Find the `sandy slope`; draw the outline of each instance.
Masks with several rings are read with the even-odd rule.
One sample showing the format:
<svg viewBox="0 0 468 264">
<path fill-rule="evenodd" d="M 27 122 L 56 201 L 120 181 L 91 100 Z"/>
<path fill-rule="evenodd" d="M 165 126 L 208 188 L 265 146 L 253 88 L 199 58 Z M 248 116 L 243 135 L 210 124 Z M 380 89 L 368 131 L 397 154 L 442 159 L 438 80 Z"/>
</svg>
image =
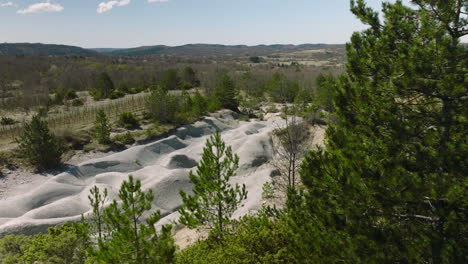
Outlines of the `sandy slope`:
<svg viewBox="0 0 468 264">
<path fill-rule="evenodd" d="M 90 188 L 96 185 L 102 188 L 107 188 L 111 199 L 117 198 L 118 190 L 122 182 L 131 174 L 141 180 L 144 189 L 152 189 L 155 195 L 154 207 L 160 210 L 165 217 L 160 223 L 166 223 L 179 217 L 176 212 L 181 203 L 179 192 L 181 189 L 189 191 L 192 186 L 188 178 L 188 173 L 200 158 L 207 137 L 217 130 L 222 131 L 222 137 L 240 157 L 240 168 L 233 182 L 245 183 L 249 193 L 245 205 L 236 212 L 236 216 L 244 215 L 250 211 L 260 208 L 262 203 L 261 196 L 263 183 L 271 180 L 273 168 L 268 162 L 272 159 L 271 131 L 281 125 L 282 121 L 279 117 L 272 116 L 266 121 L 256 121 L 244 122 L 235 120 L 233 112 L 224 111 L 196 123 L 178 129 L 174 135 L 146 145 L 136 146 L 122 152 L 84 162 L 56 176 L 48 177 L 42 183 L 26 186 L 19 195 L 5 197 L 0 202 L 0 236 L 9 233 L 21 233 L 30 234 L 42 231 L 49 226 L 80 219 L 81 214 L 89 213 L 88 196 Z"/>
</svg>

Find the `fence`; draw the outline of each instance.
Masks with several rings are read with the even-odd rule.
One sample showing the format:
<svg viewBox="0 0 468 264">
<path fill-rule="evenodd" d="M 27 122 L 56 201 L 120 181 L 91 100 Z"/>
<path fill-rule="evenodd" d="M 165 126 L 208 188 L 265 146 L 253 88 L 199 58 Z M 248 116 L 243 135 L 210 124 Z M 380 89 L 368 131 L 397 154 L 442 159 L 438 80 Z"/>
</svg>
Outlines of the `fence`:
<svg viewBox="0 0 468 264">
<path fill-rule="evenodd" d="M 58 114 L 49 115 L 45 119 L 48 123 L 50 129 L 65 128 L 76 128 L 82 125 L 91 124 L 95 119 L 96 115 L 99 110 L 103 110 L 105 112 L 109 119 L 116 119 L 122 112 L 141 112 L 145 110 L 145 107 L 147 98 L 147 94 L 138 94 L 116 100 L 110 101 L 107 103 L 101 105 L 78 107 L 73 107 L 69 110 Z M 24 124 L 18 123 L 14 125 L 4 126 L 0 126 L 0 138 L 9 138 L 13 139 L 19 136 L 22 130 Z"/>
</svg>

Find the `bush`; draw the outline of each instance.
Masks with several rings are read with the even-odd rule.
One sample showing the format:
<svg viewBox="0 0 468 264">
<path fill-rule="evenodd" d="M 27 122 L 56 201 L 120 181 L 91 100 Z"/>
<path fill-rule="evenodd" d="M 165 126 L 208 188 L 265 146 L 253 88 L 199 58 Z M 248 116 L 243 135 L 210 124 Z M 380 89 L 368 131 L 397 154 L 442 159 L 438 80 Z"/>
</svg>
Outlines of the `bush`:
<svg viewBox="0 0 468 264">
<path fill-rule="evenodd" d="M 260 63 L 261 60 L 260 57 L 256 56 L 251 56 L 250 58 L 249 56 L 249 61 L 253 63 Z"/>
<path fill-rule="evenodd" d="M 17 122 L 17 121 L 11 118 L 7 117 L 2 117 L 0 120 L 0 124 L 3 126 L 13 125 L 19 122 Z"/>
<path fill-rule="evenodd" d="M 64 99 L 66 100 L 70 100 L 78 98 L 78 96 L 75 89 L 66 89 Z"/>
<path fill-rule="evenodd" d="M 79 98 L 77 98 L 72 101 L 72 106 L 76 106 L 75 107 L 79 106 L 83 106 L 84 104 L 84 100 Z"/>
<path fill-rule="evenodd" d="M 86 254 L 90 241 L 87 232 L 87 225 L 80 223 L 73 224 L 65 224 L 61 226 L 49 228 L 47 234 L 38 234 L 33 236 L 15 235 L 8 235 L 0 239 L 0 257 L 1 263 L 7 264 L 28 263 L 62 263 L 85 264 Z"/>
<path fill-rule="evenodd" d="M 139 122 L 137 118 L 135 117 L 133 113 L 129 112 L 125 112 L 120 114 L 117 124 L 119 125 L 117 126 L 123 127 L 127 129 L 137 129 L 139 126 Z"/>
<path fill-rule="evenodd" d="M 180 264 L 190 263 L 195 264 L 209 263 L 213 264 L 236 263 L 262 263 L 266 264 L 283 263 L 304 263 L 300 259 L 296 259 L 288 252 L 287 247 L 290 241 L 287 227 L 281 220 L 271 219 L 262 214 L 258 216 L 251 216 L 242 218 L 234 227 L 233 234 L 226 236 L 221 243 L 211 240 L 200 241 L 176 254 L 176 259 L 175 263 Z"/>
<path fill-rule="evenodd" d="M 113 99 L 112 100 L 124 97 L 127 94 L 123 91 L 118 89 L 110 93 L 109 98 L 109 99 Z"/>
<path fill-rule="evenodd" d="M 57 166 L 61 163 L 61 157 L 64 152 L 63 145 L 60 139 L 51 133 L 46 122 L 36 115 L 32 119 L 30 123 L 25 124 L 24 128 L 20 137 L 16 139 L 21 155 L 40 171 L 53 168 Z"/>
<path fill-rule="evenodd" d="M 135 139 L 134 138 L 130 132 L 125 132 L 127 133 L 117 135 L 113 137 L 113 142 L 118 143 L 125 145 L 129 145 L 135 143 Z"/>
</svg>

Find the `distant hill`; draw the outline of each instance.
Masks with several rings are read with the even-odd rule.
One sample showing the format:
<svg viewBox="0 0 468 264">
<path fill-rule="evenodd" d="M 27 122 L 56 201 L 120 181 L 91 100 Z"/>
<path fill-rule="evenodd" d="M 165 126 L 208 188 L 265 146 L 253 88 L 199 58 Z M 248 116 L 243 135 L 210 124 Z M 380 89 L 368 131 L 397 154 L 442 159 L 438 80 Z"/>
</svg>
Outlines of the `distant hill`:
<svg viewBox="0 0 468 264">
<path fill-rule="evenodd" d="M 79 47 L 63 45 L 48 44 L 34 43 L 0 43 L 0 55 L 21 56 L 41 56 L 58 55 L 56 56 L 65 55 L 93 56 L 100 54 L 96 51 L 85 49 Z"/>
<path fill-rule="evenodd" d="M 259 45 L 255 46 L 237 45 L 200 44 L 187 44 L 187 45 L 171 47 L 171 46 L 158 45 L 154 46 L 145 46 L 127 49 L 119 49 L 107 51 L 104 49 L 93 49 L 108 55 L 131 56 L 162 55 L 187 56 L 252 56 L 266 55 L 279 52 L 290 51 L 295 51 L 326 48 L 340 47 L 344 47 L 344 45 L 314 44 L 290 45 Z"/>
</svg>

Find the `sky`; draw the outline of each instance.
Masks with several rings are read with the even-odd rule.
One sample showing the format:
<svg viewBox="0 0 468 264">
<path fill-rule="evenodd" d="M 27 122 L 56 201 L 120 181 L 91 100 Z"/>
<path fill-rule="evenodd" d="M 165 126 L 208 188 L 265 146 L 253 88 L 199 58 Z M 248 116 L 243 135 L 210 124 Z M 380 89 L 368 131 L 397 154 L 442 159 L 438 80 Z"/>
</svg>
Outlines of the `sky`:
<svg viewBox="0 0 468 264">
<path fill-rule="evenodd" d="M 236 45 L 325 43 L 336 44 L 346 43 L 354 31 L 362 30 L 366 27 L 349 12 L 349 0 L 0 0 L 0 43 L 6 42 L 11 43 L 24 42 L 73 45 L 88 48 L 126 48 L 147 45 L 168 45 L 173 46 L 194 43 L 202 43 Z M 381 5 L 381 0 L 367 0 L 370 6 L 378 9 Z"/>
</svg>

